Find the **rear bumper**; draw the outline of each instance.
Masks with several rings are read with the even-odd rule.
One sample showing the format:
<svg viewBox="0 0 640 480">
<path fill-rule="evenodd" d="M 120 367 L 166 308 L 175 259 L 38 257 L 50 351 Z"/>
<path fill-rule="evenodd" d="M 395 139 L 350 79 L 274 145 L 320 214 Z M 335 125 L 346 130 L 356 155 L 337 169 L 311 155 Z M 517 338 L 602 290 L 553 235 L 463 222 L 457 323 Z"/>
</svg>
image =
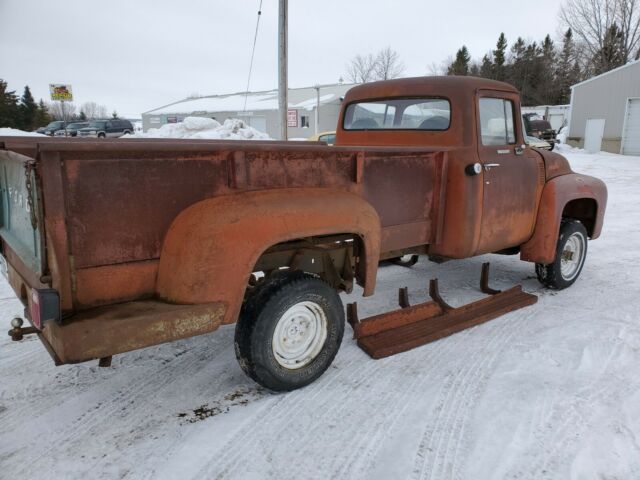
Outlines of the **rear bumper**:
<svg viewBox="0 0 640 480">
<path fill-rule="evenodd" d="M 221 324 L 227 307 L 221 303 L 197 305 L 175 305 L 155 300 L 146 300 L 101 307 L 81 312 L 60 323 L 48 322 L 39 335 L 57 364 L 77 363 L 109 356 L 150 346 L 215 331 Z"/>
</svg>

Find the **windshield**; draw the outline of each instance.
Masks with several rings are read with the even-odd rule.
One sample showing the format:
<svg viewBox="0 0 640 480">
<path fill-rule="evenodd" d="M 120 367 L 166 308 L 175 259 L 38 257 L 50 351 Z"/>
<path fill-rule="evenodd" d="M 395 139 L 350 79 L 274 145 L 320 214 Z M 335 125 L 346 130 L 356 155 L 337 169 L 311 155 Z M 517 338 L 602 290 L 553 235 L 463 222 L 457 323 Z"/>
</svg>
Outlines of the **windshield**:
<svg viewBox="0 0 640 480">
<path fill-rule="evenodd" d="M 349 104 L 345 113 L 344 130 L 391 130 L 395 129 L 414 130 L 437 131 L 447 130 L 450 125 L 450 104 L 448 100 L 437 98 L 395 98 L 391 99 L 367 101 Z"/>
<path fill-rule="evenodd" d="M 49 123 L 47 126 L 47 128 L 55 128 L 63 126 L 64 122 L 62 121 L 56 121 Z"/>
<path fill-rule="evenodd" d="M 91 128 L 104 128 L 105 124 L 105 121 L 92 121 L 88 126 Z"/>
</svg>

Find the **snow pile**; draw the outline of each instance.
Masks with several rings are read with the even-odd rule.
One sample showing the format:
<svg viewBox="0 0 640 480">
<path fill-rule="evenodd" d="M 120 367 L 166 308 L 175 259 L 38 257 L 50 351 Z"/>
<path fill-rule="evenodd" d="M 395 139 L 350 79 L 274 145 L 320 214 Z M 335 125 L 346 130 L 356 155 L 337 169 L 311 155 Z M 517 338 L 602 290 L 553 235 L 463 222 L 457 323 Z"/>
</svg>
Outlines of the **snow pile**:
<svg viewBox="0 0 640 480">
<path fill-rule="evenodd" d="M 34 136 L 43 137 L 46 136 L 35 132 L 29 132 L 17 129 L 5 127 L 4 128 L 0 128 L 0 136 Z"/>
<path fill-rule="evenodd" d="M 137 132 L 132 135 L 128 135 L 122 138 L 167 138 L 190 139 L 215 139 L 238 140 L 269 140 L 271 139 L 267 134 L 263 133 L 248 125 L 244 121 L 237 119 L 228 119 L 222 124 L 215 120 L 209 118 L 199 117 L 186 117 L 183 122 L 170 124 L 166 124 L 159 128 L 150 129 L 145 133 Z"/>
</svg>

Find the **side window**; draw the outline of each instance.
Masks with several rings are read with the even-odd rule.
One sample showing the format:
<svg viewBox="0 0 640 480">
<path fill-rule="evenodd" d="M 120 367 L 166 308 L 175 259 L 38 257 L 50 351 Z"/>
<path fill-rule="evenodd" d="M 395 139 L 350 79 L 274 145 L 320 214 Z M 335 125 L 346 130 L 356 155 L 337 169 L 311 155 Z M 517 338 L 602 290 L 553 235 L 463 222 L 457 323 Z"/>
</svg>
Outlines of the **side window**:
<svg viewBox="0 0 640 480">
<path fill-rule="evenodd" d="M 513 144 L 516 142 L 514 117 L 514 109 L 513 102 L 508 100 L 492 98 L 481 98 L 479 105 L 480 111 L 481 133 L 482 144 L 486 146 Z"/>
</svg>

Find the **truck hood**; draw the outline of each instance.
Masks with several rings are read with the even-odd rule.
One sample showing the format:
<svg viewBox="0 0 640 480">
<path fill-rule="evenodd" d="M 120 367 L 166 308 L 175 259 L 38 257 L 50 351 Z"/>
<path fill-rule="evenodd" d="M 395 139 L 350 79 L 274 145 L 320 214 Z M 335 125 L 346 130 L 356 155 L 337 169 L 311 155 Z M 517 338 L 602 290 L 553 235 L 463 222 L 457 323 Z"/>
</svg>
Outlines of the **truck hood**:
<svg viewBox="0 0 640 480">
<path fill-rule="evenodd" d="M 573 173 L 567 159 L 561 155 L 550 151 L 536 150 L 543 158 L 545 164 L 546 180 L 548 181 L 553 178 L 571 173 Z"/>
</svg>

